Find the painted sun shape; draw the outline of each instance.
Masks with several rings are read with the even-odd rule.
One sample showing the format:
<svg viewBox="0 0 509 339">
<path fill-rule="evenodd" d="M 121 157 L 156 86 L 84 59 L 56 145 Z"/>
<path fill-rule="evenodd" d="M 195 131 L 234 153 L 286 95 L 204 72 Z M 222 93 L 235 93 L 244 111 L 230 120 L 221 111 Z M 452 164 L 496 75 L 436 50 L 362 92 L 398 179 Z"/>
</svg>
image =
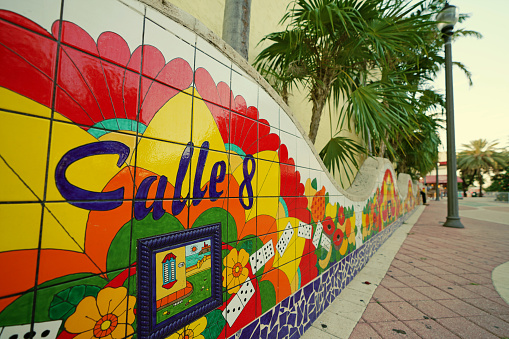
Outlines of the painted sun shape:
<svg viewBox="0 0 509 339">
<path fill-rule="evenodd" d="M 56 80 L 55 111 L 77 124 L 96 138 L 100 137 L 112 131 L 136 132 L 142 134 L 158 110 L 171 98 L 192 84 L 193 72 L 187 61 L 177 58 L 166 63 L 162 53 L 155 47 L 148 45 L 139 46 L 131 53 L 126 41 L 119 35 L 113 32 L 103 32 L 96 41 L 83 29 L 72 22 L 61 21 L 61 52 L 56 54 L 60 25 L 60 21 L 54 21 L 51 33 L 24 17 L 8 11 L 0 11 L 0 18 L 7 19 L 2 24 L 2 30 L 12 36 L 19 36 L 17 25 L 27 27 L 44 36 L 35 43 L 28 43 L 19 39 L 4 39 L 5 59 L 0 68 L 3 75 L 0 79 L 0 86 L 10 89 L 48 107 L 52 107 L 50 89 L 54 80 L 52 74 L 57 54 L 59 71 Z M 31 79 L 21 86 L 19 79 Z M 34 35 L 29 30 L 24 35 Z"/>
</svg>

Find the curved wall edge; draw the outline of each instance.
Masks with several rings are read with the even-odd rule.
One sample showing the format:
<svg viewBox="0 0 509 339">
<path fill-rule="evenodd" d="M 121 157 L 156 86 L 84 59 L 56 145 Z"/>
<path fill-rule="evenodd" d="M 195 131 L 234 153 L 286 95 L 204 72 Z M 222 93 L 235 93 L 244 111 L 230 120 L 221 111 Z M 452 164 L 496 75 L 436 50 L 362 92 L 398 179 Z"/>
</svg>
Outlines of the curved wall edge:
<svg viewBox="0 0 509 339">
<path fill-rule="evenodd" d="M 31 329 L 52 339 L 65 339 L 91 332 L 98 337 L 111 335 L 156 338 L 194 333 L 207 339 L 224 338 L 252 332 L 252 337 L 300 336 L 350 281 L 382 243 L 416 207 L 418 191 L 408 175 L 396 175 L 388 159 L 367 158 L 349 190 L 342 190 L 328 173 L 297 121 L 276 93 L 247 62 L 197 20 L 173 6 L 150 0 L 46 0 L 4 0 L 0 5 L 0 129 L 0 175 L 3 185 L 0 195 L 0 329 L 3 336 L 29 337 Z"/>
</svg>

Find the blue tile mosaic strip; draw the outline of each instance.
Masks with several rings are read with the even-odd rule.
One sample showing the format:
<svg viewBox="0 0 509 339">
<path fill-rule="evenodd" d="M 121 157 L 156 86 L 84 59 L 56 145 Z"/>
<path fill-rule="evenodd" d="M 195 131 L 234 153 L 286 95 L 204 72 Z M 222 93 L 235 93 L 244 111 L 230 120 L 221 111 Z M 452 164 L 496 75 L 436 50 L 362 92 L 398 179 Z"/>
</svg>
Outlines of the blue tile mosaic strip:
<svg viewBox="0 0 509 339">
<path fill-rule="evenodd" d="M 393 233 L 397 229 L 414 213 L 415 209 L 397 220 L 359 247 L 308 284 L 264 314 L 249 325 L 230 337 L 230 339 L 281 338 L 300 338 L 317 318 L 344 289 L 366 264 L 369 260 Z"/>
</svg>

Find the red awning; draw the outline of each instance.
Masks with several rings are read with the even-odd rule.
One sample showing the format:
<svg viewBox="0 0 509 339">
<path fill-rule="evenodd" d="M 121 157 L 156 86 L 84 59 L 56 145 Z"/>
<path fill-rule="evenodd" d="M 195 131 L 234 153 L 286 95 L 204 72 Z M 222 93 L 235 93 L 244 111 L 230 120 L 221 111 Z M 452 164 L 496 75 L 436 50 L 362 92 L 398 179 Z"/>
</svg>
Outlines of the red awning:
<svg viewBox="0 0 509 339">
<path fill-rule="evenodd" d="M 426 179 L 425 183 L 428 184 L 435 184 L 436 182 L 436 175 L 429 175 L 425 177 L 427 178 Z M 439 184 L 447 184 L 447 175 L 439 175 Z M 458 183 L 462 183 L 463 182 L 461 178 L 457 177 L 457 181 Z"/>
</svg>

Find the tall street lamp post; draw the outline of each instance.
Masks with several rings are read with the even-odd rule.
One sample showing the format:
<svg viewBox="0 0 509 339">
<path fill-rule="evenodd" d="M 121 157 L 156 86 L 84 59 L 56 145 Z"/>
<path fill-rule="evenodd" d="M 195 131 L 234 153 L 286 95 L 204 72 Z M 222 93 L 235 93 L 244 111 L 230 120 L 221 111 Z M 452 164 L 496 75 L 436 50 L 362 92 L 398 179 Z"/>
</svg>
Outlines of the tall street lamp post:
<svg viewBox="0 0 509 339">
<path fill-rule="evenodd" d="M 444 226 L 458 228 L 465 228 L 459 219 L 459 214 L 457 190 L 456 159 L 455 140 L 454 117 L 453 89 L 452 70 L 452 62 L 451 37 L 453 33 L 453 29 L 458 20 L 458 11 L 456 7 L 447 3 L 437 16 L 438 28 L 441 32 L 445 43 L 446 97 L 446 113 L 447 135 L 447 203 L 448 207 L 447 212 L 447 217 Z"/>
<path fill-rule="evenodd" d="M 439 164 L 437 161 L 436 174 L 436 201 L 438 201 L 440 200 L 439 177 L 438 168 L 439 170 Z"/>
</svg>

